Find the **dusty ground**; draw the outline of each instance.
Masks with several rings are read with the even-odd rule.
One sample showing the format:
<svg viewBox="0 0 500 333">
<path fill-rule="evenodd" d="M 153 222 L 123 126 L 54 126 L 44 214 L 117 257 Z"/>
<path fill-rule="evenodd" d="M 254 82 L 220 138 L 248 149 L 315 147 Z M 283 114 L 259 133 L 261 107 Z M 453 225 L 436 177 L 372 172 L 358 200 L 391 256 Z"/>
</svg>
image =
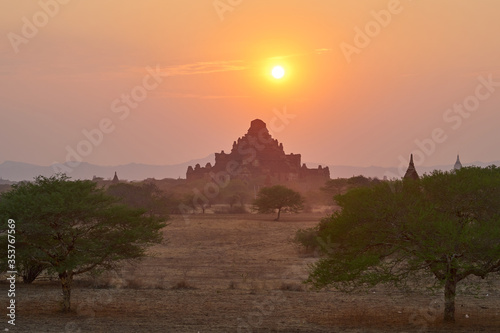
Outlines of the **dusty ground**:
<svg viewBox="0 0 500 333">
<path fill-rule="evenodd" d="M 59 310 L 60 287 L 56 282 L 40 281 L 28 286 L 18 284 L 16 326 L 7 325 L 3 320 L 0 331 L 7 327 L 12 332 L 281 332 L 500 332 L 500 289 L 498 281 L 483 282 L 484 288 L 478 295 L 463 293 L 457 297 L 457 324 L 445 327 L 440 321 L 442 308 L 441 296 L 434 296 L 421 290 L 403 293 L 379 287 L 369 293 L 347 294 L 334 291 L 310 291 L 300 283 L 307 275 L 307 265 L 317 259 L 301 255 L 290 241 L 297 229 L 314 226 L 322 215 L 309 215 L 285 216 L 283 222 L 273 222 L 270 216 L 245 215 L 223 216 L 192 216 L 189 222 L 175 216 L 164 232 L 169 242 L 151 249 L 155 257 L 146 259 L 134 266 L 127 266 L 121 272 L 77 282 L 72 295 L 74 313 L 62 314 Z M 6 304 L 6 291 L 1 293 L 1 304 Z M 0 287 L 6 290 L 7 284 Z"/>
</svg>

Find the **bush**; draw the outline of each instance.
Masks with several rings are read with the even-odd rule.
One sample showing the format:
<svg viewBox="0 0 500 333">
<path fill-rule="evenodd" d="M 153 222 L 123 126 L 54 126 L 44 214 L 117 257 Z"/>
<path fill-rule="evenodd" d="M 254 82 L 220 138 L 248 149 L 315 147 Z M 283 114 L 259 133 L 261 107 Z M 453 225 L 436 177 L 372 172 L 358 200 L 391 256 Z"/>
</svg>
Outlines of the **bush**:
<svg viewBox="0 0 500 333">
<path fill-rule="evenodd" d="M 312 228 L 302 229 L 297 230 L 294 238 L 294 242 L 305 248 L 306 251 L 308 251 L 312 252 L 320 248 L 320 244 L 318 241 L 318 230 L 317 226 Z"/>
</svg>

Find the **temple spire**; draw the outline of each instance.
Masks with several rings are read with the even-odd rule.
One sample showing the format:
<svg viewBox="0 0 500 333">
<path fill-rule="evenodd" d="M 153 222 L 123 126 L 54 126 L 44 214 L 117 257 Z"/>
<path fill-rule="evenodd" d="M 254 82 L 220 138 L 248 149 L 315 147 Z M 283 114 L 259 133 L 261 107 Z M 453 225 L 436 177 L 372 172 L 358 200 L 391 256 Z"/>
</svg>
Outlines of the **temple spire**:
<svg viewBox="0 0 500 333">
<path fill-rule="evenodd" d="M 459 158 L 459 154 L 457 154 L 457 158 L 456 162 L 454 166 L 454 170 L 460 170 L 462 167 L 462 165 Z"/>
<path fill-rule="evenodd" d="M 405 174 L 404 179 L 410 179 L 417 180 L 420 178 L 415 168 L 413 160 L 413 153 L 412 155 L 411 153 L 410 158 L 409 166 Z"/>
<path fill-rule="evenodd" d="M 113 176 L 112 183 L 118 183 L 119 181 L 118 176 L 117 178 L 117 173 L 115 170 L 114 178 Z"/>
</svg>

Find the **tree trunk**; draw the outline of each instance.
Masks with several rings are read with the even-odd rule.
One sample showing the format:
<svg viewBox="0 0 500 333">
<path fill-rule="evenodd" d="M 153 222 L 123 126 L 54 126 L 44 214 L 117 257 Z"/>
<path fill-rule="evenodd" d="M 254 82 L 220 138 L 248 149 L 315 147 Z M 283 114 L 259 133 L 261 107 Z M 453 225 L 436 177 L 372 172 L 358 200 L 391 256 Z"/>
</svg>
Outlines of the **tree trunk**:
<svg viewBox="0 0 500 333">
<path fill-rule="evenodd" d="M 279 221 L 280 216 L 281 208 L 278 209 L 278 214 L 276 219 L 275 220 L 275 221 Z"/>
<path fill-rule="evenodd" d="M 454 274 L 446 280 L 445 287 L 445 298 L 444 321 L 446 322 L 455 322 L 455 307 L 456 285 L 457 284 Z"/>
<path fill-rule="evenodd" d="M 63 312 L 69 312 L 71 309 L 70 297 L 71 295 L 71 288 L 73 276 L 73 275 L 70 271 L 69 273 L 65 271 L 65 272 L 59 274 L 59 277 L 61 282 L 63 295 L 63 299 L 62 304 Z"/>
</svg>

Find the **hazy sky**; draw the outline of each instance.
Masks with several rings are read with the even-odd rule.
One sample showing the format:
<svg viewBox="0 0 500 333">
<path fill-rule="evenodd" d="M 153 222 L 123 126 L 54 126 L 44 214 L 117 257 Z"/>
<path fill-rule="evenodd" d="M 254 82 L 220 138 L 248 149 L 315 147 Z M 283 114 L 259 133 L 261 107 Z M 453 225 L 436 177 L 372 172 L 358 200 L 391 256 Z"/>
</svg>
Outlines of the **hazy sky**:
<svg viewBox="0 0 500 333">
<path fill-rule="evenodd" d="M 500 0 L 375 0 L 371 1 L 297 0 L 39 0 L 5 0 L 0 2 L 0 163 L 9 160 L 47 165 L 65 161 L 71 149 L 86 162 L 102 165 L 112 165 L 129 163 L 172 164 L 203 157 L 220 150 L 229 151 L 234 140 L 246 133 L 252 119 L 259 118 L 272 126 L 273 134 L 284 146 L 286 153 L 301 153 L 304 161 L 327 164 L 396 166 L 413 151 L 421 165 L 453 164 L 459 151 L 463 163 L 500 160 L 500 42 L 498 38 Z M 284 66 L 287 75 L 281 80 L 272 79 L 270 72 L 274 65 Z"/>
</svg>

